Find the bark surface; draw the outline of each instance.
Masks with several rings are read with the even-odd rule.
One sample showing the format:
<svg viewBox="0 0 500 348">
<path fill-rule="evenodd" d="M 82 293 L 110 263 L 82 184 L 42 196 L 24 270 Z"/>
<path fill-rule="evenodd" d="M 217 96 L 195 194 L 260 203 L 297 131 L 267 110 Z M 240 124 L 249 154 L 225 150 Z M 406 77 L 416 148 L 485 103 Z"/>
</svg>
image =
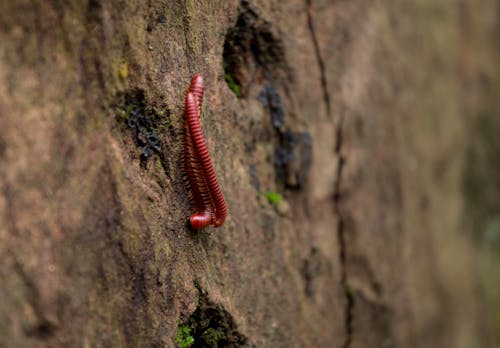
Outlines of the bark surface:
<svg viewBox="0 0 500 348">
<path fill-rule="evenodd" d="M 493 347 L 500 344 L 500 124 L 500 4 L 499 0 L 399 1 L 336 0 L 238 1 L 108 1 L 2 0 L 0 10 L 0 347 L 186 347 L 194 340 L 192 347 Z M 190 233 L 185 220 L 191 213 L 180 167 L 183 147 L 184 95 L 193 74 L 200 73 L 206 81 L 202 125 L 230 214 L 223 227 Z"/>
</svg>

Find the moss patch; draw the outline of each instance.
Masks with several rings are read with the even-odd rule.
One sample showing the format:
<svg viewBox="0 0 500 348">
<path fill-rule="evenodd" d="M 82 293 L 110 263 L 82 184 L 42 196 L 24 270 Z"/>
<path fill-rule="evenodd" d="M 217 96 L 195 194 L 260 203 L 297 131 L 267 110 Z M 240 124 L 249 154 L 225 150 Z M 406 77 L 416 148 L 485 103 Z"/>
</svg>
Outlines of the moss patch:
<svg viewBox="0 0 500 348">
<path fill-rule="evenodd" d="M 192 346 L 195 341 L 192 335 L 191 334 L 191 330 L 188 325 L 183 325 L 179 327 L 177 334 L 176 342 L 178 347 L 181 348 L 188 348 Z"/>
<path fill-rule="evenodd" d="M 273 204 L 277 204 L 281 202 L 283 199 L 282 195 L 276 192 L 266 192 L 265 195 L 268 201 Z"/>
<path fill-rule="evenodd" d="M 228 86 L 238 98 L 239 97 L 241 96 L 240 90 L 240 86 L 234 79 L 230 72 L 227 71 L 226 66 L 224 66 L 224 72 L 225 80 Z"/>
</svg>

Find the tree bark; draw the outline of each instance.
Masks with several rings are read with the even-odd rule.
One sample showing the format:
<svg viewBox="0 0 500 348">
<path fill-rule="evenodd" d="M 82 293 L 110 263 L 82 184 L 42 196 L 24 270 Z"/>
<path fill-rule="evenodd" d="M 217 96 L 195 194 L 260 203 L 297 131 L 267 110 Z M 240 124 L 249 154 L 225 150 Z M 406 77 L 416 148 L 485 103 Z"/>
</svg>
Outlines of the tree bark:
<svg viewBox="0 0 500 348">
<path fill-rule="evenodd" d="M 500 2 L 491 0 L 355 1 L 296 0 L 280 1 L 108 1 L 2 0 L 0 10 L 0 346 L 13 347 L 189 347 L 492 347 L 500 345 L 500 174 L 500 98 Z M 184 95 L 192 75 L 201 73 L 206 83 L 201 122 L 230 214 L 223 227 L 192 232 L 185 225 L 191 212 L 180 166 L 183 148 Z"/>
</svg>

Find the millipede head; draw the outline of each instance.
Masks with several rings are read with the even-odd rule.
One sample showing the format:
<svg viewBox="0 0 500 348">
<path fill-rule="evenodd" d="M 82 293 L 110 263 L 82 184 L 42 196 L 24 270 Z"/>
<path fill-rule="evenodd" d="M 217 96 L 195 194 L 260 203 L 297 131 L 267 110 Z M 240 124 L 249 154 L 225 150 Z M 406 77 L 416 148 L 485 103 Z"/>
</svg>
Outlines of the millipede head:
<svg viewBox="0 0 500 348">
<path fill-rule="evenodd" d="M 197 98 L 201 106 L 202 103 L 204 91 L 204 81 L 202 76 L 198 74 L 195 74 L 191 81 L 188 91 L 194 94 Z"/>
<path fill-rule="evenodd" d="M 196 230 L 201 229 L 207 227 L 212 224 L 213 220 L 213 218 L 212 213 L 208 211 L 203 211 L 205 212 L 192 214 L 188 219 L 188 224 L 191 229 Z"/>
</svg>

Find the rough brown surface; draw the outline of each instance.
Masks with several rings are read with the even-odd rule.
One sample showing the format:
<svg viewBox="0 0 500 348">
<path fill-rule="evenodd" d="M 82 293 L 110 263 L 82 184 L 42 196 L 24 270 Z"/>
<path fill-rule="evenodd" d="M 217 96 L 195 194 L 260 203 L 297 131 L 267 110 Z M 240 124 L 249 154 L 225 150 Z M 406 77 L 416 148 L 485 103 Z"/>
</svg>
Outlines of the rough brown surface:
<svg viewBox="0 0 500 348">
<path fill-rule="evenodd" d="M 236 347 L 493 347 L 500 344 L 500 141 L 500 45 L 500 4 L 497 0 L 349 1 L 292 0 L 284 1 L 73 1 L 3 0 L 0 9 L 0 347 L 175 347 L 178 328 L 189 327 L 195 346 Z M 192 233 L 184 222 L 190 211 L 180 169 L 184 92 L 194 72 L 204 75 L 207 87 L 203 107 L 203 127 L 230 213 L 224 227 Z M 281 203 L 266 199 L 268 192 L 283 194 Z"/>
</svg>

